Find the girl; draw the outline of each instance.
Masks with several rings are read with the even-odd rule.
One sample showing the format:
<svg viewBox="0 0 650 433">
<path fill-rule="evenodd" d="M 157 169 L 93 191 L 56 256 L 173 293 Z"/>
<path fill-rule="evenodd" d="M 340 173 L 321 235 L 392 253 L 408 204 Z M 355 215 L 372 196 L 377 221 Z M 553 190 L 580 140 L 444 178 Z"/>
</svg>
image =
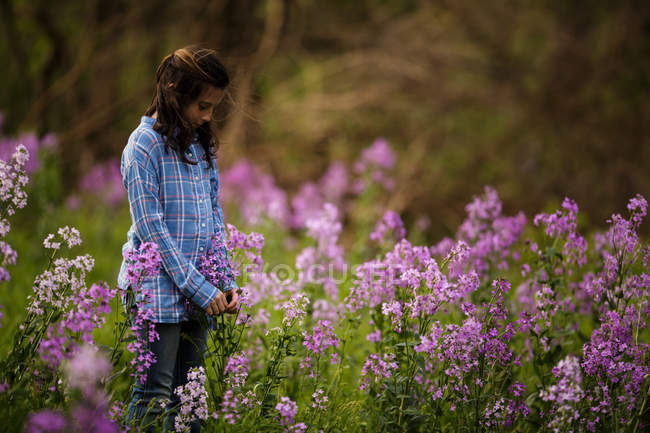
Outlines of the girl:
<svg viewBox="0 0 650 433">
<path fill-rule="evenodd" d="M 219 290 L 197 271 L 197 260 L 210 248 L 213 235 L 226 239 L 222 212 L 218 199 L 219 182 L 215 158 L 218 142 L 211 130 L 210 121 L 214 110 L 220 102 L 229 83 L 229 76 L 213 50 L 191 46 L 177 50 L 163 59 L 157 70 L 155 95 L 140 124 L 131 134 L 122 155 L 121 170 L 124 185 L 128 193 L 132 223 L 123 250 L 136 249 L 144 242 L 156 242 L 162 258 L 163 268 L 157 276 L 144 282 L 143 289 L 150 291 L 155 328 L 160 338 L 149 345 L 157 361 L 150 367 L 143 385 L 137 376 L 126 421 L 142 421 L 145 426 L 164 411 L 161 403 L 169 401 L 168 410 L 177 407 L 179 400 L 172 392 L 175 388 L 186 383 L 188 369 L 201 365 L 208 331 L 198 322 L 190 320 L 186 307 L 188 300 L 202 308 L 209 316 L 236 312 L 239 305 L 235 281 L 224 281 Z M 123 262 L 118 279 L 119 287 L 127 287 L 125 280 L 127 264 Z M 173 416 L 168 416 L 166 430 L 173 424 Z M 195 422 L 190 432 L 199 432 L 200 426 Z"/>
</svg>

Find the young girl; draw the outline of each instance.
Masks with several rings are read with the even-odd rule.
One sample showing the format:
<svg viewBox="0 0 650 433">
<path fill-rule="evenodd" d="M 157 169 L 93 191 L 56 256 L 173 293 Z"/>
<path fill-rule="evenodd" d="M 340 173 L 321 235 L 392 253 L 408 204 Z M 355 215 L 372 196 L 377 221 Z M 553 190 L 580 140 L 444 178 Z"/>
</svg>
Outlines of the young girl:
<svg viewBox="0 0 650 433">
<path fill-rule="evenodd" d="M 215 158 L 218 142 L 211 132 L 210 121 L 214 110 L 220 102 L 229 83 L 229 76 L 213 50 L 196 47 L 188 47 L 177 50 L 163 59 L 157 70 L 155 95 L 140 124 L 131 134 L 122 155 L 121 171 L 128 194 L 132 223 L 123 250 L 136 249 L 144 242 L 156 242 L 162 259 L 163 268 L 155 278 L 145 280 L 143 288 L 150 291 L 156 331 L 161 338 L 149 345 L 157 361 L 149 368 L 144 385 L 137 376 L 126 420 L 147 423 L 162 413 L 165 401 L 169 411 L 180 403 L 173 392 L 175 388 L 186 383 L 188 370 L 201 365 L 208 331 L 198 322 L 189 320 L 186 304 L 188 300 L 202 308 L 211 316 L 236 312 L 239 305 L 235 281 L 225 281 L 220 285 L 227 294 L 209 282 L 197 269 L 198 259 L 210 248 L 213 235 L 225 240 L 225 229 L 218 197 L 219 182 Z M 126 287 L 126 263 L 122 263 L 118 282 L 121 287 Z M 198 433 L 200 426 L 196 422 L 190 431 Z M 168 416 L 167 426 L 173 425 L 173 416 Z"/>
</svg>

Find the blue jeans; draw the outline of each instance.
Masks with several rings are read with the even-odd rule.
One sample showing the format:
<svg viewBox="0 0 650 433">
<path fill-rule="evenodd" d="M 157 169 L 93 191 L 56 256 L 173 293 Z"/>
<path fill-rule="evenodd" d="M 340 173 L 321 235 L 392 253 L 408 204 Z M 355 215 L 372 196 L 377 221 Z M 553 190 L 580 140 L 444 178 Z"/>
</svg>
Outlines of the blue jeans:
<svg viewBox="0 0 650 433">
<path fill-rule="evenodd" d="M 156 323 L 155 327 L 161 339 L 149 344 L 150 349 L 156 357 L 156 362 L 150 366 L 145 383 L 141 384 L 137 375 L 131 401 L 129 405 L 126 420 L 128 425 L 135 420 L 135 425 L 148 425 L 159 416 L 163 415 L 166 419 L 164 431 L 174 431 L 175 409 L 179 407 L 180 400 L 173 391 L 187 382 L 187 373 L 191 368 L 203 365 L 203 358 L 206 347 L 207 331 L 200 323 L 192 321 L 177 323 Z M 200 423 L 197 419 L 191 426 L 191 433 L 200 433 Z M 158 403 L 168 400 L 169 404 L 164 408 Z M 156 426 L 150 426 L 146 431 L 154 431 Z"/>
</svg>

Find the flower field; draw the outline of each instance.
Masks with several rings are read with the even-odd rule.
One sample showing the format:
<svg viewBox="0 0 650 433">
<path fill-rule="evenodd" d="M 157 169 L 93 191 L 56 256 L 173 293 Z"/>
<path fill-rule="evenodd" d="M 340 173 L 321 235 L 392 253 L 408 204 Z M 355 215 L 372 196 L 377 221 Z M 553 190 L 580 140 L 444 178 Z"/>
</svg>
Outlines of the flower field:
<svg viewBox="0 0 650 433">
<path fill-rule="evenodd" d="M 648 211 L 644 196 L 630 197 L 626 208 L 610 217 L 605 232 L 582 233 L 578 203 L 566 197 L 557 209 L 530 216 L 504 214 L 498 192 L 488 186 L 465 207 L 466 216 L 453 237 L 425 244 L 426 218 L 406 226 L 399 214 L 383 205 L 394 187 L 391 170 L 398 158 L 387 141 L 379 139 L 363 151 L 352 168 L 335 162 L 319 180 L 306 182 L 292 195 L 277 186 L 273 178 L 246 160 L 221 173 L 221 196 L 228 222 L 227 257 L 210 252 L 198 263 L 201 272 L 215 283 L 233 276 L 240 287 L 243 306 L 238 314 L 221 316 L 209 321 L 209 339 L 204 368 L 190 372 L 188 385 L 175 389 L 182 405 L 166 414 L 178 432 L 189 431 L 190 422 L 199 419 L 206 432 L 601 432 L 641 432 L 650 430 L 650 334 L 647 327 L 650 316 L 650 247 L 637 233 Z M 114 280 L 92 281 L 96 255 L 113 256 L 114 276 L 121 260 L 119 248 L 105 253 L 99 242 L 86 248 L 84 230 L 65 224 L 46 237 L 29 241 L 38 245 L 44 267 L 33 266 L 30 286 L 11 286 L 11 296 L 3 296 L 0 362 L 0 404 L 6 432 L 87 432 L 162 431 L 163 418 L 148 425 L 126 425 L 124 419 L 135 371 L 142 377 L 155 360 L 146 345 L 158 337 L 151 331 L 142 280 L 160 272 L 161 263 L 154 243 L 129 253 L 131 290 L 116 287 Z M 0 292 L 14 281 L 12 273 L 22 254 L 10 242 L 13 225 L 30 199 L 30 178 L 37 152 L 18 145 L 1 160 Z M 115 186 L 120 177 L 96 171 L 83 188 L 110 193 L 109 206 L 127 206 Z M 196 320 L 208 320 L 203 313 L 187 303 Z M 72 197 L 67 206 L 81 206 Z"/>
</svg>

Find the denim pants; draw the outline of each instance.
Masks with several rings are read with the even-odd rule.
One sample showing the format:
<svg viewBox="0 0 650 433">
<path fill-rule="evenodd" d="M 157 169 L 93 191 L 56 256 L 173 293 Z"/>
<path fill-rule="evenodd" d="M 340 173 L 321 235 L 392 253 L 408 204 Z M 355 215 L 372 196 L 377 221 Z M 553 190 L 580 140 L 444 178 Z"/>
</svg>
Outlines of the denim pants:
<svg viewBox="0 0 650 433">
<path fill-rule="evenodd" d="M 180 401 L 174 390 L 187 382 L 187 373 L 191 368 L 203 365 L 203 358 L 206 346 L 207 330 L 198 322 L 192 321 L 177 323 L 156 323 L 155 327 L 161 339 L 149 344 L 149 348 L 156 358 L 156 362 L 150 366 L 145 383 L 141 384 L 137 375 L 131 401 L 129 405 L 126 420 L 128 425 L 135 420 L 134 425 L 146 426 L 162 414 L 165 420 L 165 431 L 174 432 L 174 420 Z M 191 433 L 200 433 L 200 424 L 198 420 L 191 425 Z M 145 431 L 157 431 L 156 426 L 151 426 Z M 161 402 L 169 401 L 165 408 Z"/>
</svg>

